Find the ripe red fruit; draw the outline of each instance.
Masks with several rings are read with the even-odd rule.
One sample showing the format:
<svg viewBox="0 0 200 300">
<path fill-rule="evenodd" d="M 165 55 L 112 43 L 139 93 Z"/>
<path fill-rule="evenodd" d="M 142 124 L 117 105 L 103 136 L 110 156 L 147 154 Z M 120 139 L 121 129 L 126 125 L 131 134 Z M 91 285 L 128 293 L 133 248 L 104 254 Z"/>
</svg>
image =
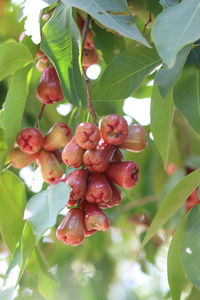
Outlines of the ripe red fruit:
<svg viewBox="0 0 200 300">
<path fill-rule="evenodd" d="M 70 141 L 72 137 L 71 133 L 71 129 L 65 123 L 61 122 L 57 122 L 52 126 L 48 132 L 44 137 L 43 149 L 47 151 L 53 151 L 63 147 Z"/>
<path fill-rule="evenodd" d="M 72 246 L 77 246 L 81 243 L 83 242 L 84 238 L 85 231 L 84 222 L 84 215 L 83 211 L 79 208 L 72 208 L 67 214 L 62 221 L 58 227 L 56 231 L 57 238 L 62 242 L 65 244 L 68 244 Z"/>
<path fill-rule="evenodd" d="M 108 202 L 104 203 L 100 203 L 99 206 L 99 207 L 104 209 L 109 208 L 120 205 L 121 203 L 122 198 L 122 194 L 120 190 L 111 182 L 110 181 L 110 185 L 112 189 L 112 197 Z"/>
<path fill-rule="evenodd" d="M 126 121 L 122 116 L 114 114 L 110 114 L 101 118 L 99 123 L 100 133 L 101 136 L 107 144 L 110 144 L 117 145 L 123 142 L 126 137 L 127 137 L 128 133 L 128 125 Z"/>
<path fill-rule="evenodd" d="M 11 152 L 10 151 L 9 158 L 11 162 L 13 167 L 19 169 L 23 168 L 33 163 L 39 156 L 39 152 L 31 154 L 29 154 L 25 153 L 18 148 L 19 147 L 15 147 Z"/>
<path fill-rule="evenodd" d="M 98 206 L 94 204 L 88 203 L 85 207 L 85 215 L 84 219 L 85 223 L 85 227 L 87 230 L 91 230 L 104 231 L 108 230 L 109 226 L 109 220 L 107 216 L 105 214 Z"/>
<path fill-rule="evenodd" d="M 26 153 L 31 154 L 38 152 L 41 148 L 43 143 L 43 138 L 42 134 L 40 130 L 36 128 L 26 128 L 19 132 L 18 136 L 17 137 L 17 143 L 19 147 L 22 151 Z"/>
<path fill-rule="evenodd" d="M 124 188 L 127 189 L 131 188 L 135 186 L 138 180 L 138 175 L 139 169 L 137 165 L 134 162 L 130 161 L 123 161 L 125 162 L 115 163 L 111 163 L 109 167 L 106 172 L 106 174 L 111 181 Z"/>
<path fill-rule="evenodd" d="M 121 162 L 123 159 L 123 155 L 119 149 L 117 148 L 116 148 L 114 153 L 113 156 L 112 161 L 115 162 Z"/>
<path fill-rule="evenodd" d="M 69 174 L 67 179 L 66 182 L 68 184 L 71 186 L 72 190 L 70 193 L 70 200 L 72 200 L 76 201 L 84 197 L 86 192 L 87 182 L 88 174 L 87 170 L 79 169 L 80 170 L 76 170 Z"/>
<path fill-rule="evenodd" d="M 111 199 L 112 195 L 112 190 L 110 185 L 105 175 L 103 174 L 93 174 L 89 179 L 85 199 L 89 202 L 98 204 L 102 203 L 107 202 Z"/>
<path fill-rule="evenodd" d="M 49 152 L 43 151 L 42 151 L 39 156 L 38 160 L 41 167 L 41 170 L 44 181 L 50 184 L 56 183 L 63 175 L 64 173 L 64 171 L 54 154 Z"/>
<path fill-rule="evenodd" d="M 85 151 L 85 150 L 80 147 L 77 143 L 74 137 L 73 136 L 69 143 L 65 146 L 62 152 L 62 158 L 64 163 L 68 166 L 70 166 L 76 168 L 80 167 L 83 163 L 83 155 Z"/>
<path fill-rule="evenodd" d="M 88 237 L 93 235 L 98 231 L 94 229 L 95 230 L 87 230 L 85 227 L 85 237 Z"/>
<path fill-rule="evenodd" d="M 117 146 L 124 149 L 125 149 L 131 152 L 140 152 L 144 150 L 146 148 L 147 144 L 146 136 L 146 132 L 142 126 L 138 124 L 134 124 L 128 127 L 128 134 L 127 136 L 122 143 Z"/>
<path fill-rule="evenodd" d="M 186 202 L 185 207 L 186 211 L 190 210 L 191 208 L 200 203 L 200 200 L 198 196 L 198 189 L 195 189 L 187 199 Z"/>
<path fill-rule="evenodd" d="M 89 171 L 94 172 L 100 173 L 106 171 L 106 170 L 109 166 L 111 159 L 112 161 L 113 154 L 115 151 L 115 146 L 111 145 L 108 145 L 104 143 L 100 142 L 96 149 L 86 151 L 83 156 L 83 161 L 85 166 Z"/>
<path fill-rule="evenodd" d="M 38 86 L 37 93 L 37 98 L 44 104 L 51 104 L 55 102 L 57 102 L 63 99 L 64 98 L 60 84 L 59 79 L 56 72 L 55 68 L 52 66 L 51 66 L 44 70 L 44 71 L 42 74 L 40 82 Z"/>
<path fill-rule="evenodd" d="M 98 54 L 95 48 L 91 49 L 84 49 L 82 59 L 82 65 L 84 69 L 86 69 L 92 65 L 97 63 L 99 58 Z"/>
<path fill-rule="evenodd" d="M 79 145 L 81 147 L 84 149 L 95 149 L 100 139 L 100 133 L 98 128 L 95 124 L 87 122 L 86 122 L 78 125 L 75 132 L 75 137 L 76 141 Z"/>
<path fill-rule="evenodd" d="M 95 47 L 94 44 L 93 40 L 94 36 L 93 32 L 92 32 L 89 28 L 86 36 L 86 38 L 83 49 L 93 49 Z M 81 31 L 81 33 L 84 27 L 85 22 L 84 20 L 78 12 L 77 17 L 77 22 L 79 27 Z"/>
</svg>

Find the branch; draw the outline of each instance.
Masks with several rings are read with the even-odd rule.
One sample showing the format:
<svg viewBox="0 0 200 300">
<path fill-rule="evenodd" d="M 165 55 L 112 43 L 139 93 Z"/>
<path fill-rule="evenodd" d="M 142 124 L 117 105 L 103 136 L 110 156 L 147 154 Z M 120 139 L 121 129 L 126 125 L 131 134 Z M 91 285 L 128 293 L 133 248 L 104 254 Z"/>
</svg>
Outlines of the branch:
<svg viewBox="0 0 200 300">
<path fill-rule="evenodd" d="M 39 122 L 41 119 L 43 115 L 45 107 L 45 104 L 42 104 L 41 108 L 39 112 L 36 120 L 35 127 L 38 128 L 39 124 Z"/>
<path fill-rule="evenodd" d="M 97 125 L 96 115 L 95 111 L 93 107 L 91 93 L 91 84 L 89 78 L 87 77 L 86 70 L 83 68 L 84 79 L 86 83 L 87 97 L 87 108 L 89 111 L 92 117 L 94 123 Z M 83 57 L 85 41 L 86 41 L 87 34 L 88 32 L 91 19 L 91 16 L 89 15 L 88 14 L 83 28 L 82 35 L 82 57 Z"/>
</svg>

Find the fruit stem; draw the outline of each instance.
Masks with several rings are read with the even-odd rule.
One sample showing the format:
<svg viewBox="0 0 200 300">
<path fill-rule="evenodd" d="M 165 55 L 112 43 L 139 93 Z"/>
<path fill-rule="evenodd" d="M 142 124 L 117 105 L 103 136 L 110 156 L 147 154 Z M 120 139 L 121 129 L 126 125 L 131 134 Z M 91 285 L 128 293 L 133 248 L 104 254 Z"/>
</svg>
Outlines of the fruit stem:
<svg viewBox="0 0 200 300">
<path fill-rule="evenodd" d="M 38 114 L 35 124 L 35 128 L 38 128 L 39 124 L 39 122 L 41 119 L 43 115 L 45 107 L 45 104 L 42 104 L 41 108 Z"/>
<path fill-rule="evenodd" d="M 86 83 L 87 99 L 87 108 L 89 111 L 92 117 L 94 123 L 97 125 L 96 115 L 95 111 L 93 107 L 91 93 L 91 84 L 89 78 L 87 77 L 86 70 L 85 71 L 83 67 L 83 69 L 84 79 Z M 91 19 L 91 17 L 88 13 L 87 15 L 83 29 L 82 34 L 82 55 L 83 57 L 84 47 L 85 43 L 87 34 L 88 32 Z"/>
</svg>

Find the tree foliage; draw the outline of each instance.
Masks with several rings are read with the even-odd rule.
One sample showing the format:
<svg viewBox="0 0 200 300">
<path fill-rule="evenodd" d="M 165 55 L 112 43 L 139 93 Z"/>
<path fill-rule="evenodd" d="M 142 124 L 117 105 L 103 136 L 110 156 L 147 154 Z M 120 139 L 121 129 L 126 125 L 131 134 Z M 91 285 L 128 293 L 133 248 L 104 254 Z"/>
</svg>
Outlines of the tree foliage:
<svg viewBox="0 0 200 300">
<path fill-rule="evenodd" d="M 45 299 L 49 300 L 62 299 L 124 299 L 200 299 L 199 254 L 200 250 L 199 231 L 200 223 L 199 219 L 200 143 L 200 0 L 86 0 L 37 0 L 13 1 L 2 0 L 0 4 L 0 176 L 0 229 L 1 235 L 0 250 L 8 269 L 1 272 L 2 286 L 0 293 L 1 300 Z M 98 121 L 104 115 L 112 113 L 126 115 L 131 124 L 138 123 L 134 105 L 136 98 L 141 105 L 147 98 L 151 104 L 150 113 L 150 124 L 144 124 L 149 139 L 147 148 L 141 153 L 122 152 L 125 158 L 136 162 L 140 168 L 140 177 L 136 188 L 123 191 L 123 203 L 118 207 L 112 208 L 107 212 L 112 222 L 110 231 L 93 236 L 78 247 L 72 248 L 61 244 L 55 237 L 55 229 L 62 217 L 62 212 L 70 193 L 69 187 L 63 182 L 49 188 L 45 182 L 37 193 L 32 187 L 38 174 L 34 166 L 18 170 L 9 165 L 9 154 L 15 143 L 17 134 L 22 128 L 33 127 L 37 121 L 44 135 L 55 122 L 65 122 L 74 130 L 79 123 L 93 120 L 87 108 L 90 93 Z M 61 85 L 64 98 L 61 102 L 46 106 L 41 120 L 37 119 L 42 105 L 37 98 L 36 93 L 41 74 L 36 67 L 38 60 L 36 55 L 39 50 L 43 52 L 56 69 Z M 83 48 L 82 41 L 82 32 L 78 23 L 77 12 L 85 20 L 91 15 L 90 29 L 93 34 L 95 50 L 97 50 L 100 75 L 90 81 L 90 87 L 81 65 Z M 166 289 L 156 277 L 158 258 L 164 256 L 168 274 L 168 284 Z M 139 269 L 141 284 L 132 273 L 130 283 L 125 275 L 136 264 Z M 127 98 L 133 103 L 125 113 Z M 34 178 L 29 180 L 27 171 Z M 89 78 L 92 65 L 87 71 Z M 71 171 L 66 167 L 65 174 Z M 143 280 L 146 274 L 148 281 Z"/>
</svg>

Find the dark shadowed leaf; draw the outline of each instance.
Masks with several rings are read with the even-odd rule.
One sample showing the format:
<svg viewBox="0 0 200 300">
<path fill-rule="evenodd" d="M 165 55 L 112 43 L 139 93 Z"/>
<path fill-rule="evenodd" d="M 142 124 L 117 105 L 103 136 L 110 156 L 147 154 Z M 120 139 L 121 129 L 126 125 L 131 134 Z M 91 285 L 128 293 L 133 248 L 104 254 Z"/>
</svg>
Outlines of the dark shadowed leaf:
<svg viewBox="0 0 200 300">
<path fill-rule="evenodd" d="M 174 102 L 176 106 L 181 112 L 196 132 L 200 134 L 200 71 L 197 67 L 193 66 L 187 66 L 189 67 L 185 67 L 180 78 L 175 86 L 174 91 Z"/>
</svg>

